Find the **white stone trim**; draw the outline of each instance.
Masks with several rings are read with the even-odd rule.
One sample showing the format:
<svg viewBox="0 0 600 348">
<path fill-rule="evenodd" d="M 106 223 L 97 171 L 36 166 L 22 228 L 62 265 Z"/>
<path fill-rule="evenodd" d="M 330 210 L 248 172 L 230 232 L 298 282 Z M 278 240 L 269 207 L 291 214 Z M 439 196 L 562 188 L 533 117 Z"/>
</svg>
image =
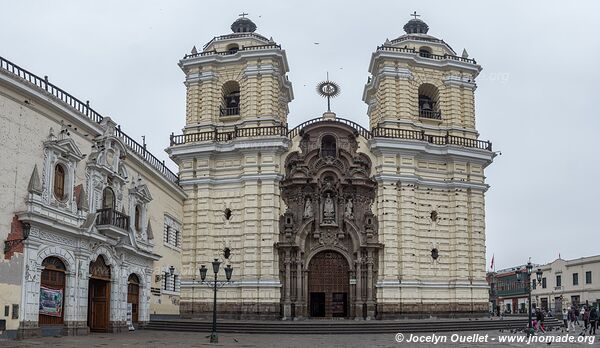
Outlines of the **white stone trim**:
<svg viewBox="0 0 600 348">
<path fill-rule="evenodd" d="M 415 281 L 385 280 L 381 280 L 376 283 L 376 288 L 410 288 L 433 289 L 450 289 L 454 288 L 459 289 L 489 289 L 489 285 L 485 282 L 473 282 L 473 283 L 466 281 L 449 281 L 445 282 L 435 281 Z"/>
<path fill-rule="evenodd" d="M 470 78 L 458 76 L 454 76 L 450 75 L 445 78 L 443 82 L 445 85 L 452 86 L 464 87 L 473 90 L 471 91 L 475 91 L 477 87 L 475 81 Z"/>
<path fill-rule="evenodd" d="M 230 142 L 221 143 L 219 142 L 197 143 L 192 143 L 172 146 L 166 150 L 171 157 L 183 157 L 188 156 L 192 157 L 202 153 L 225 153 L 242 150 L 252 150 L 269 149 L 283 151 L 287 150 L 291 144 L 291 141 L 285 136 L 281 136 L 276 138 L 235 139 Z"/>
<path fill-rule="evenodd" d="M 268 181 L 280 181 L 283 179 L 283 175 L 279 174 L 244 174 L 237 176 L 232 177 L 212 178 L 205 178 L 189 179 L 180 181 L 181 186 L 201 184 L 215 185 L 220 184 L 226 184 L 248 182 L 255 182 L 259 180 Z"/>
<path fill-rule="evenodd" d="M 282 64 L 282 73 L 286 73 L 289 72 L 289 67 L 284 49 L 272 47 L 274 48 L 246 51 L 241 50 L 233 54 L 222 55 L 220 54 L 213 54 L 184 59 L 179 62 L 179 66 L 183 69 L 203 64 L 212 63 L 219 63 L 217 64 L 238 62 L 250 58 L 262 58 L 266 57 L 271 58 L 275 56 L 281 60 Z"/>
<path fill-rule="evenodd" d="M 440 181 L 424 179 L 415 176 L 411 176 L 390 174 L 377 174 L 372 177 L 378 182 L 399 182 L 408 183 L 431 187 L 450 189 L 459 188 L 480 190 L 486 192 L 490 186 L 486 184 L 477 183 L 469 182 L 465 182 L 453 180 L 449 181 Z"/>
<path fill-rule="evenodd" d="M 273 287 L 280 288 L 282 285 L 280 281 L 275 279 L 271 280 L 252 279 L 250 280 L 241 280 L 239 281 L 233 280 L 233 282 L 224 286 L 225 287 L 235 287 L 239 288 L 248 287 L 264 287 L 271 288 Z M 181 287 L 187 287 L 185 288 L 193 287 L 197 287 L 204 286 L 200 280 L 181 280 Z M 211 282 L 207 276 L 206 282 Z"/>
<path fill-rule="evenodd" d="M 429 67 L 437 69 L 446 69 L 448 70 L 453 69 L 466 70 L 472 72 L 475 78 L 483 68 L 480 65 L 449 59 L 438 60 L 422 57 L 415 53 L 392 51 L 375 51 L 372 55 L 368 71 L 373 74 L 375 65 L 375 61 L 381 58 L 397 59 L 401 59 L 422 67 Z"/>
</svg>

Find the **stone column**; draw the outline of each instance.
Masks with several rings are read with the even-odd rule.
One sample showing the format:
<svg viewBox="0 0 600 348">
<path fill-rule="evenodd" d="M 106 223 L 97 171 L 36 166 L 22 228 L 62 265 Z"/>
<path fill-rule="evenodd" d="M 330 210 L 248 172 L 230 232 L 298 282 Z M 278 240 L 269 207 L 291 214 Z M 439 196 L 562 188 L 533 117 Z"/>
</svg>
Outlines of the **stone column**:
<svg viewBox="0 0 600 348">
<path fill-rule="evenodd" d="M 284 266 L 285 264 L 285 277 L 284 304 L 284 309 L 283 318 L 286 319 L 291 316 L 291 302 L 290 298 L 291 282 L 291 263 L 290 252 L 289 248 L 285 250 Z"/>
<path fill-rule="evenodd" d="M 303 294 L 303 298 L 304 300 L 302 308 L 302 314 L 307 317 L 311 315 L 310 314 L 308 308 L 309 300 L 308 283 L 309 273 L 308 269 L 306 269 L 303 274 L 304 275 L 303 288 L 304 289 Z"/>
<path fill-rule="evenodd" d="M 363 308 L 362 293 L 362 258 L 359 250 L 357 257 L 356 264 L 356 292 L 355 307 L 355 311 L 356 319 L 363 319 L 363 314 L 362 306 Z"/>
<path fill-rule="evenodd" d="M 301 254 L 300 250 L 298 250 L 297 254 L 296 267 L 297 265 L 296 274 L 297 287 L 296 290 L 296 305 L 295 309 L 296 313 L 295 312 L 296 317 L 300 317 L 301 315 L 302 297 L 303 296 L 302 289 L 302 265 Z"/>
<path fill-rule="evenodd" d="M 369 319 L 374 317 L 375 311 L 373 297 L 373 253 L 372 249 L 368 249 L 367 266 L 367 318 Z"/>
</svg>

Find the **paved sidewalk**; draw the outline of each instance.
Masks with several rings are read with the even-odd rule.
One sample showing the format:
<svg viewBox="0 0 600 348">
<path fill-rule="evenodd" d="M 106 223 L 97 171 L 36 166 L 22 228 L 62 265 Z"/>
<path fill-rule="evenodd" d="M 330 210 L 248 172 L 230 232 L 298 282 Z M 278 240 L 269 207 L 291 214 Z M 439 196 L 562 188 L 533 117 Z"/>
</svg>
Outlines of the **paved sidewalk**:
<svg viewBox="0 0 600 348">
<path fill-rule="evenodd" d="M 478 332 L 443 333 L 435 334 L 436 339 L 440 340 L 446 336 L 446 342 L 438 341 L 438 345 L 431 343 L 406 343 L 411 334 L 404 334 L 404 342 L 398 343 L 394 334 L 358 335 L 292 335 L 278 334 L 274 335 L 256 334 L 220 334 L 220 344 L 209 344 L 208 333 L 173 332 L 143 330 L 134 332 L 119 334 L 92 334 L 87 336 L 55 337 L 48 337 L 16 341 L 0 341 L 0 348 L 42 347 L 46 348 L 55 347 L 60 348 L 133 347 L 145 348 L 210 347 L 275 347 L 283 348 L 290 347 L 310 348 L 315 347 L 440 347 L 454 346 L 459 347 L 485 347 L 489 346 L 510 347 L 548 347 L 547 343 L 537 343 L 528 345 L 524 343 L 498 343 L 499 335 L 517 336 L 524 336 L 523 334 L 499 333 L 498 331 Z M 465 338 L 474 336 L 482 340 L 487 333 L 488 343 L 450 343 L 453 333 Z M 590 343 L 552 343 L 549 347 L 588 347 Z M 559 330 L 546 336 L 565 336 Z M 599 337 L 594 337 L 594 345 L 600 344 Z M 424 339 L 433 334 L 417 334 Z M 586 337 L 588 341 L 593 337 Z"/>
</svg>

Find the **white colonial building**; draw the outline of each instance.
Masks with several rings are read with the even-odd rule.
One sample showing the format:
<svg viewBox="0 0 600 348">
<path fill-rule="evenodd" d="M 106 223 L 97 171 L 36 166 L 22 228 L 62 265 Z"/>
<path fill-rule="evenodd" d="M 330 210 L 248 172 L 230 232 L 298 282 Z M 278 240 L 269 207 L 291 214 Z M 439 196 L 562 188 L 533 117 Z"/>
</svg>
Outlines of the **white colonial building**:
<svg viewBox="0 0 600 348">
<path fill-rule="evenodd" d="M 560 310 L 565 307 L 586 305 L 600 307 L 600 254 L 595 256 L 583 257 L 570 260 L 559 258 L 550 263 L 540 266 L 543 273 L 541 284 L 537 285 L 532 291 L 532 301 L 542 308 L 561 311 Z"/>
<path fill-rule="evenodd" d="M 0 238 L 4 241 L 3 256 L 0 266 L 0 305 L 4 315 L 0 317 L 2 335 L 24 337 L 42 334 L 79 334 L 94 331 L 112 332 L 126 329 L 128 305 L 131 305 L 131 320 L 135 325 L 148 322 L 150 314 L 179 314 L 179 294 L 182 205 L 185 194 L 177 184 L 178 178 L 141 145 L 132 140 L 110 118 L 101 116 L 89 106 L 47 81 L 0 57 L 0 161 L 4 169 L 0 179 Z"/>
</svg>

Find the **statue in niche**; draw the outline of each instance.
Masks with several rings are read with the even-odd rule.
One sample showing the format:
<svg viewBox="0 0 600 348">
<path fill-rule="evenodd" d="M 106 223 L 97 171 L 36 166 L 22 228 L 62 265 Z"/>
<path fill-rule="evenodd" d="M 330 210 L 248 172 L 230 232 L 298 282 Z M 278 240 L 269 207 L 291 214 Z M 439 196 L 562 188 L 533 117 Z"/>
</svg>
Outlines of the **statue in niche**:
<svg viewBox="0 0 600 348">
<path fill-rule="evenodd" d="M 328 193 L 326 198 L 325 199 L 323 207 L 323 212 L 324 222 L 330 224 L 336 223 L 335 222 L 335 205 L 330 193 Z"/>
<path fill-rule="evenodd" d="M 313 210 L 312 203 L 310 197 L 307 197 L 305 203 L 304 211 L 303 216 L 305 218 L 312 218 L 313 216 Z"/>
<path fill-rule="evenodd" d="M 345 209 L 345 214 L 344 212 L 345 217 L 349 219 L 353 219 L 353 206 L 352 199 L 350 198 L 348 198 L 346 202 Z"/>
</svg>

